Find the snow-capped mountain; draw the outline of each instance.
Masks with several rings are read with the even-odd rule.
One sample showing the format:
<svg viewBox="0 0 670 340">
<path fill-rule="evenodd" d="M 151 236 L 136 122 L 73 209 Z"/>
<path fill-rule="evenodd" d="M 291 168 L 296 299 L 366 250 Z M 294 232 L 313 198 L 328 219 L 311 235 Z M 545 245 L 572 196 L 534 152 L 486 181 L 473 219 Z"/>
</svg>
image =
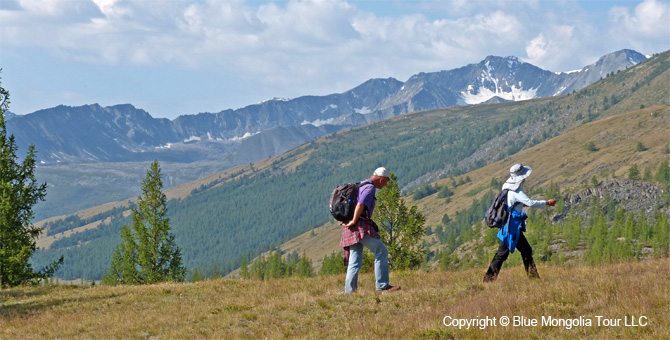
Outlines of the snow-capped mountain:
<svg viewBox="0 0 670 340">
<path fill-rule="evenodd" d="M 180 116 L 174 120 L 152 118 L 148 113 L 129 104 L 105 107 L 95 104 L 76 107 L 59 106 L 25 115 L 7 115 L 7 128 L 23 151 L 32 143 L 38 151 L 38 161 L 44 164 L 63 162 L 96 162 L 154 160 L 181 162 L 226 158 L 229 166 L 244 164 L 283 152 L 313 138 L 345 128 L 362 125 L 378 120 L 409 112 L 461 105 L 514 101 L 565 94 L 581 89 L 613 72 L 624 69 L 647 59 L 643 54 L 630 50 L 622 50 L 604 56 L 595 63 L 573 72 L 554 73 L 521 61 L 515 57 L 502 57 L 490 56 L 478 63 L 447 71 L 415 74 L 404 83 L 395 79 L 372 79 L 346 92 L 324 96 L 305 96 L 293 99 L 272 99 L 236 110 Z"/>
<path fill-rule="evenodd" d="M 504 57 L 489 56 L 479 63 L 448 71 L 429 73 L 422 73 L 412 76 L 397 93 L 385 99 L 375 110 L 385 117 L 414 111 L 459 105 L 470 105 L 490 102 L 513 101 L 566 94 L 579 90 L 604 77 L 609 73 L 627 68 L 647 59 L 643 54 L 630 50 L 622 50 L 602 57 L 595 64 L 589 65 L 578 71 L 567 73 L 556 73 L 544 70 L 513 57 Z"/>
</svg>

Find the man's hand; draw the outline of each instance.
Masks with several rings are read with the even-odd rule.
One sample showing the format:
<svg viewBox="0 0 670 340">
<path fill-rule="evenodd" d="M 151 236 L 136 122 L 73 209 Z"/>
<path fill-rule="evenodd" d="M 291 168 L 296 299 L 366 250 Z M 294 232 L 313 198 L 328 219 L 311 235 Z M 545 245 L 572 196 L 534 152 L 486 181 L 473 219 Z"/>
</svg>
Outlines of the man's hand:
<svg viewBox="0 0 670 340">
<path fill-rule="evenodd" d="M 349 221 L 349 222 L 345 224 L 344 222 L 340 222 L 339 224 L 344 228 L 349 228 L 355 224 L 353 220 Z"/>
<path fill-rule="evenodd" d="M 556 200 L 554 199 L 550 199 L 546 201 L 546 204 L 550 206 L 554 206 L 556 204 Z"/>
</svg>

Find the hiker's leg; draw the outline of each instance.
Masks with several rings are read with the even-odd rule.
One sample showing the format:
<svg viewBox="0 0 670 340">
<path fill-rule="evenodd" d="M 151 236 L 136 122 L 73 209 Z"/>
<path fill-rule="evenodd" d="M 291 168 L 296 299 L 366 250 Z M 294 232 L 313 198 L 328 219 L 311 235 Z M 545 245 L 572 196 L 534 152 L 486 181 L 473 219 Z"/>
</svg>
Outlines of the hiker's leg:
<svg viewBox="0 0 670 340">
<path fill-rule="evenodd" d="M 389 285 L 388 249 L 380 239 L 373 238 L 367 235 L 360 241 L 373 252 L 375 256 L 375 266 L 376 290 L 381 290 L 385 288 Z"/>
<path fill-rule="evenodd" d="M 531 278 L 539 278 L 539 274 L 537 270 L 536 266 L 532 257 L 533 252 L 531 247 L 525 237 L 523 232 L 521 232 L 518 243 L 517 244 L 517 248 L 521 254 L 524 265 L 527 275 Z"/>
<path fill-rule="evenodd" d="M 363 257 L 363 246 L 360 242 L 349 247 L 350 251 L 349 257 L 349 261 L 345 283 L 345 293 L 352 293 L 357 291 L 358 275 L 360 269 L 362 265 Z"/>
<path fill-rule="evenodd" d="M 499 246 L 497 251 L 493 258 L 484 278 L 484 282 L 494 281 L 496 279 L 499 272 L 502 266 L 504 261 L 508 258 L 510 252 L 506 245 L 502 241 L 498 240 Z"/>
</svg>

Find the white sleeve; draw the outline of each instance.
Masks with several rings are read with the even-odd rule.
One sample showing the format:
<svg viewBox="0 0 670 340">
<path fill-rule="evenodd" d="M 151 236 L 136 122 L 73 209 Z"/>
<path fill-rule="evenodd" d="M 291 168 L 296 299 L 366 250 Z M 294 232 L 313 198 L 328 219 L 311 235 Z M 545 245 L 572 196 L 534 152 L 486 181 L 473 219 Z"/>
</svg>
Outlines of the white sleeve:
<svg viewBox="0 0 670 340">
<path fill-rule="evenodd" d="M 510 206 L 517 203 L 520 203 L 525 206 L 536 208 L 543 208 L 547 205 L 545 200 L 533 200 L 528 197 L 523 190 L 519 189 L 518 192 L 514 192 L 510 191 L 508 194 L 508 205 Z M 520 212 L 523 207 L 519 205 L 514 209 Z"/>
</svg>

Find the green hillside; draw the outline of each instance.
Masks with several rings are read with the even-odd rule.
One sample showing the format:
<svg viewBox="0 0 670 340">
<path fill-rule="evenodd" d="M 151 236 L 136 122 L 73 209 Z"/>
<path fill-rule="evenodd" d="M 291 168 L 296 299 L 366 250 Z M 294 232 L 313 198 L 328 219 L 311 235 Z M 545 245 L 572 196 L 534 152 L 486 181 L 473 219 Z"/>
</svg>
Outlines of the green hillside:
<svg viewBox="0 0 670 340">
<path fill-rule="evenodd" d="M 168 206 L 177 243 L 183 251 L 185 263 L 189 268 L 217 269 L 226 273 L 235 269 L 244 257 L 250 258 L 329 221 L 327 202 L 330 192 L 338 184 L 367 178 L 374 167 L 385 166 L 395 173 L 407 193 L 427 181 L 461 175 L 516 154 L 585 124 L 636 109 L 658 105 L 669 105 L 670 52 L 666 52 L 636 66 L 607 78 L 572 95 L 521 102 L 461 107 L 407 114 L 366 126 L 336 133 L 313 141 L 282 155 L 242 168 L 232 169 L 211 179 L 180 198 L 171 200 Z M 84 226 L 92 220 L 63 222 L 53 221 L 44 227 L 57 231 L 49 248 L 34 255 L 34 264 L 37 268 L 61 255 L 65 255 L 65 265 L 58 274 L 62 278 L 99 278 L 109 263 L 113 247 L 118 243 L 120 226 L 130 221 L 121 214 L 102 214 L 105 222 L 93 228 L 66 236 L 61 232 Z M 558 168 L 563 160 L 553 159 L 553 167 Z"/>
</svg>

